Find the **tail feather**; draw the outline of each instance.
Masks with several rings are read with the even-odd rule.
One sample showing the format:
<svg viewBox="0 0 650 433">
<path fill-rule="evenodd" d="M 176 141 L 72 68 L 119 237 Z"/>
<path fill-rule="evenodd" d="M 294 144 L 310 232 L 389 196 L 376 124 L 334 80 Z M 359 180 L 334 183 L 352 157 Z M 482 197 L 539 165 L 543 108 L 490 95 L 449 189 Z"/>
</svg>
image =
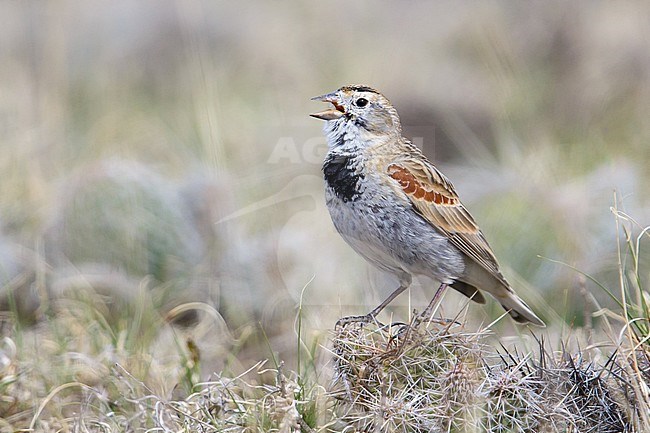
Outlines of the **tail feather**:
<svg viewBox="0 0 650 433">
<path fill-rule="evenodd" d="M 471 299 L 471 300 L 480 304 L 485 304 L 486 301 L 482 293 L 475 287 L 471 285 L 461 281 L 456 280 L 451 286 L 453 288 L 467 297 Z"/>
<path fill-rule="evenodd" d="M 531 323 L 542 327 L 546 327 L 544 323 L 521 298 L 520 299 L 504 278 L 497 278 L 486 269 L 474 262 L 467 262 L 465 272 L 461 279 L 466 286 L 477 288 L 491 294 L 513 318 L 517 323 Z M 464 291 L 457 288 L 461 293 Z"/>
<path fill-rule="evenodd" d="M 526 303 L 513 292 L 511 292 L 505 297 L 501 297 L 499 300 L 502 306 L 517 323 L 530 323 L 538 326 L 545 327 L 545 323 L 538 317 Z"/>
</svg>

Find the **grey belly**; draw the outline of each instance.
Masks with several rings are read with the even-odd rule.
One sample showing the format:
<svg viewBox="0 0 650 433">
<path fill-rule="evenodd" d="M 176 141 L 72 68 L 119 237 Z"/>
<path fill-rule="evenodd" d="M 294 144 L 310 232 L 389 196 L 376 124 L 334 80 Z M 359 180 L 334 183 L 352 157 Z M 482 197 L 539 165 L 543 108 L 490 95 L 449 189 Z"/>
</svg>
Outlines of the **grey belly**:
<svg viewBox="0 0 650 433">
<path fill-rule="evenodd" d="M 363 194 L 357 200 L 344 202 L 335 196 L 328 188 L 326 192 L 326 201 L 333 223 L 340 234 L 353 249 L 376 267 L 395 274 L 406 272 L 412 275 L 426 275 L 440 282 L 451 283 L 463 273 L 464 267 L 462 254 L 448 242 L 445 236 L 440 233 L 408 206 L 388 199 L 383 194 L 381 200 L 376 200 L 371 194 Z"/>
</svg>

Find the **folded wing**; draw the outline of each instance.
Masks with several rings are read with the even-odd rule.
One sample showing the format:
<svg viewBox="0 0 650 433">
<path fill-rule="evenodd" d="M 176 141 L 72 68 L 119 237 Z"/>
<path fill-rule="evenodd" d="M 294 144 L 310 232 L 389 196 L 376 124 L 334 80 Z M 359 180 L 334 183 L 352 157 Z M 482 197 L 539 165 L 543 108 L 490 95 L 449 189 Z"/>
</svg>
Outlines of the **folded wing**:
<svg viewBox="0 0 650 433">
<path fill-rule="evenodd" d="M 403 191 L 407 194 L 415 210 L 438 230 L 447 236 L 450 242 L 468 257 L 485 269 L 506 287 L 510 287 L 499 270 L 497 261 L 490 247 L 475 221 L 460 201 L 452 183 L 420 154 L 413 158 L 405 158 L 390 164 L 387 169 L 389 176 L 398 182 Z"/>
</svg>

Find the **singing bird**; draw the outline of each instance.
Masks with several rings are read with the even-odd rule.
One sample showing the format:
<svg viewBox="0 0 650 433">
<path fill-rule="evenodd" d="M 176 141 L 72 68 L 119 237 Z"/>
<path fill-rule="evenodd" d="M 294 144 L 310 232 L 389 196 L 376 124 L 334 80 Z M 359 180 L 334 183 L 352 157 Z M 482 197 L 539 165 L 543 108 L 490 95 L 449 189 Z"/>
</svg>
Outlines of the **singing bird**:
<svg viewBox="0 0 650 433">
<path fill-rule="evenodd" d="M 424 275 L 440 282 L 440 287 L 421 316 L 430 317 L 437 300 L 446 288 L 450 287 L 479 303 L 486 303 L 482 290 L 493 296 L 516 322 L 545 326 L 543 322 L 515 292 L 500 271 L 495 255 L 475 221 L 460 200 L 452 183 L 408 139 L 404 138 L 398 113 L 386 97 L 373 88 L 363 85 L 351 85 L 312 99 L 332 104 L 330 108 L 310 116 L 326 121 L 324 128 L 329 147 L 322 168 L 324 174 L 326 203 L 336 230 L 355 251 L 376 267 L 397 277 L 400 285 L 382 303 L 365 316 L 354 316 L 341 320 L 370 321 L 411 284 L 413 276 Z"/>
</svg>

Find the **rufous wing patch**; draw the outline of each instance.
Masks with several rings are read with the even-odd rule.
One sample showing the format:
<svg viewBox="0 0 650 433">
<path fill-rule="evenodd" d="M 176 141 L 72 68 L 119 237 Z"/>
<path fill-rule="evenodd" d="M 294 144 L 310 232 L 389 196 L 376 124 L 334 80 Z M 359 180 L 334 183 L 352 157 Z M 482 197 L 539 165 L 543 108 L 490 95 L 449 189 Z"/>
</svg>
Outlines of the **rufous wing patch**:
<svg viewBox="0 0 650 433">
<path fill-rule="evenodd" d="M 500 272 L 494 255 L 483 235 L 473 219 L 461 203 L 451 183 L 434 167 L 418 162 L 408 161 L 401 164 L 393 163 L 388 166 L 387 173 L 392 179 L 396 180 L 401 188 L 408 196 L 415 210 L 436 229 L 447 236 L 450 243 L 456 247 L 469 258 L 473 260 L 491 274 L 506 287 L 510 287 Z"/>
<path fill-rule="evenodd" d="M 414 198 L 439 205 L 455 206 L 458 202 L 457 197 L 451 196 L 441 191 L 436 191 L 436 185 L 423 182 L 419 180 L 407 169 L 396 164 L 391 164 L 388 168 L 388 172 L 389 176 L 397 181 L 400 185 L 405 193 L 413 196 Z"/>
</svg>

